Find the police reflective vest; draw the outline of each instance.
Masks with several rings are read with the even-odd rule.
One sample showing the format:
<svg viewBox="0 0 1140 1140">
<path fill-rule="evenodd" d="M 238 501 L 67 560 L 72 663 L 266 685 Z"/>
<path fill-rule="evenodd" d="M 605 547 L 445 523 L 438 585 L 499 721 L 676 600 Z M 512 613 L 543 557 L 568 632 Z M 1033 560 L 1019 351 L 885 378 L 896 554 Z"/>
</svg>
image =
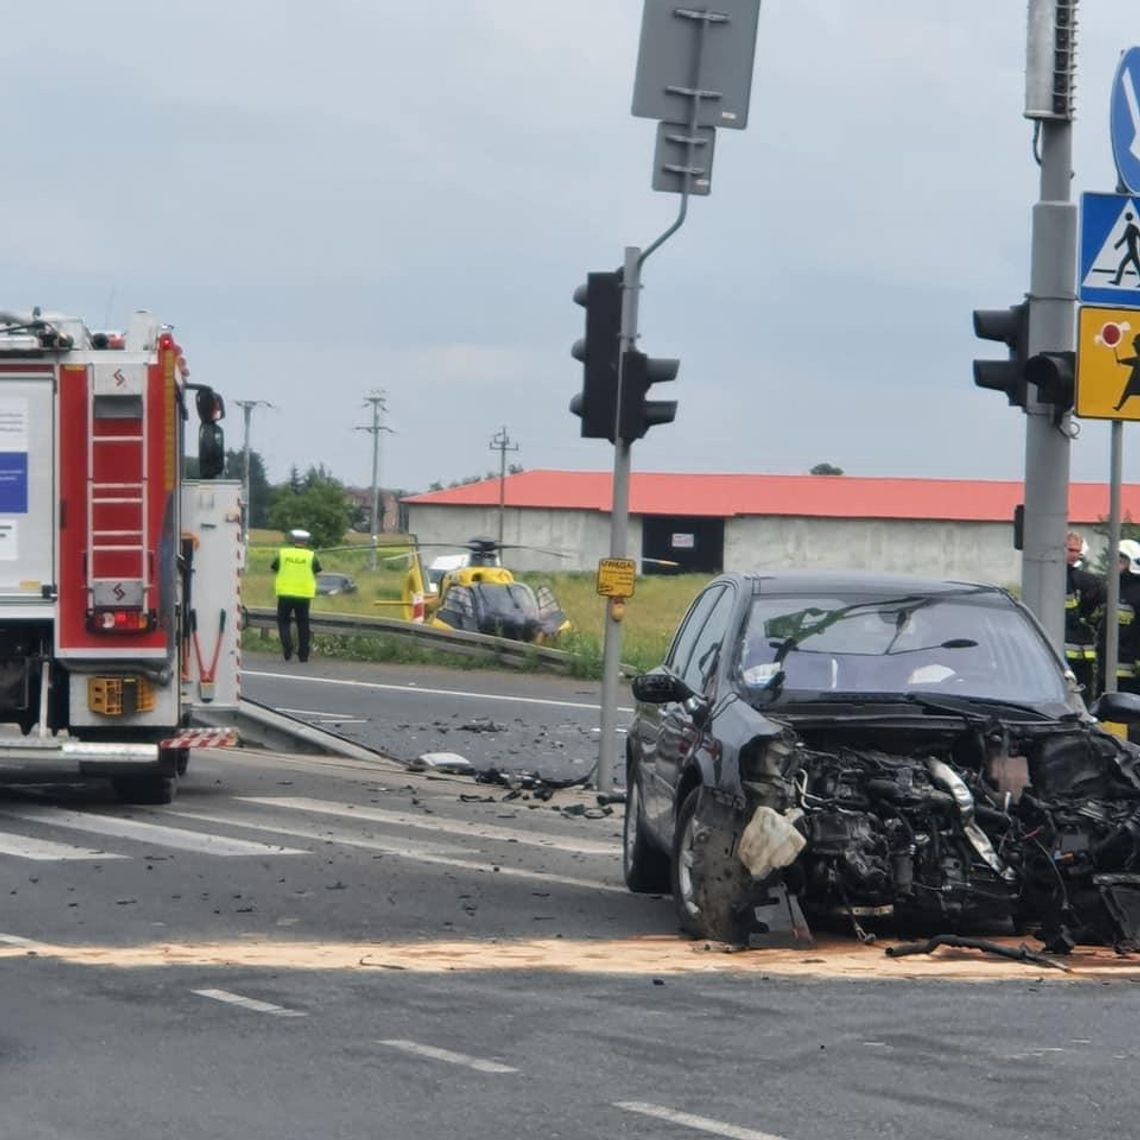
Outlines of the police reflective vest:
<svg viewBox="0 0 1140 1140">
<path fill-rule="evenodd" d="M 278 551 L 277 560 L 278 568 L 275 581 L 275 593 L 277 597 L 284 597 L 308 599 L 315 597 L 316 591 L 316 581 L 313 567 L 314 555 L 313 550 L 297 547 L 283 547 Z"/>
</svg>

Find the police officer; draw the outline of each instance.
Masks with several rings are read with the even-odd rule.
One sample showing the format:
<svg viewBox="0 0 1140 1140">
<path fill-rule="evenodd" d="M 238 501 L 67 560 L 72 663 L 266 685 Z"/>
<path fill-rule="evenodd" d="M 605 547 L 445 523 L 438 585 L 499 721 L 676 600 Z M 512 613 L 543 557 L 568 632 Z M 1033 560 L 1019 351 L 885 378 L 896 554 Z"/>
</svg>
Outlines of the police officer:
<svg viewBox="0 0 1140 1140">
<path fill-rule="evenodd" d="M 277 625 L 285 661 L 291 660 L 293 645 L 291 630 L 291 618 L 296 618 L 298 638 L 298 657 L 301 663 L 308 661 L 310 646 L 309 612 L 311 601 L 316 593 L 316 575 L 322 568 L 313 550 L 308 545 L 312 536 L 306 530 L 294 529 L 288 535 L 291 545 L 281 547 L 270 566 L 275 573 L 275 592 L 277 599 Z"/>
<path fill-rule="evenodd" d="M 1074 674 L 1086 699 L 1091 700 L 1096 692 L 1097 635 L 1096 628 L 1105 597 L 1104 583 L 1098 576 L 1085 569 L 1083 564 L 1088 548 L 1082 536 L 1077 531 L 1069 531 L 1066 537 L 1066 555 L 1067 565 L 1065 611 L 1065 655 L 1067 664 Z"/>
</svg>

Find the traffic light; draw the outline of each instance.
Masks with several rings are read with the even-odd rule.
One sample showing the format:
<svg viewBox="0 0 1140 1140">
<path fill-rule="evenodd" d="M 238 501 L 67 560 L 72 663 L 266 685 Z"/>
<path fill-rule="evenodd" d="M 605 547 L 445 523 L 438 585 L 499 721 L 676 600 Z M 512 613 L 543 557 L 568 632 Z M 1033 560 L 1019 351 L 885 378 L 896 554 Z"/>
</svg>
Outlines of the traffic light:
<svg viewBox="0 0 1140 1140">
<path fill-rule="evenodd" d="M 1024 302 L 1001 310 L 973 310 L 974 334 L 981 339 L 1002 342 L 1010 349 L 1008 361 L 992 360 L 977 360 L 973 361 L 974 381 L 977 387 L 1005 392 L 1010 405 L 1025 408 L 1027 399 L 1024 370 L 1027 357 L 1028 335 L 1028 302 Z"/>
<path fill-rule="evenodd" d="M 586 308 L 586 323 L 585 336 L 574 344 L 571 354 L 584 364 L 582 391 L 570 401 L 570 411 L 581 418 L 581 436 L 585 438 L 603 438 L 613 440 L 617 410 L 616 405 L 620 341 L 622 298 L 621 274 L 614 272 L 595 272 L 588 275 L 586 284 L 575 290 L 574 301 Z"/>
<path fill-rule="evenodd" d="M 1073 408 L 1075 397 L 1075 371 L 1076 357 L 1073 351 L 1043 352 L 1026 361 L 1025 370 L 1026 381 L 1037 386 L 1040 402 L 1053 405 L 1055 418 L 1059 423 L 1063 414 Z"/>
<path fill-rule="evenodd" d="M 620 437 L 627 442 L 642 438 L 650 427 L 673 422 L 678 402 L 672 400 L 650 400 L 645 398 L 652 384 L 674 380 L 679 370 L 680 361 L 675 359 L 651 358 L 635 350 L 628 350 L 623 357 L 621 404 L 619 426 Z"/>
</svg>

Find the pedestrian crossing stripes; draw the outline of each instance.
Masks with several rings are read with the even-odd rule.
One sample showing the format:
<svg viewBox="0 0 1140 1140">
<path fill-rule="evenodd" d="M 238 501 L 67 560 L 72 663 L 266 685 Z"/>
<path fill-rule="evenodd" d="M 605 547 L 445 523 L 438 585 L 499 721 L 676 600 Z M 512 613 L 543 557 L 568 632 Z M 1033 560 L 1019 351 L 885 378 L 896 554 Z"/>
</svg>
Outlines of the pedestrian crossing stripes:
<svg viewBox="0 0 1140 1140">
<path fill-rule="evenodd" d="M 331 845 L 467 872 L 493 872 L 498 878 L 625 893 L 619 881 L 620 844 L 521 827 L 511 827 L 431 813 L 422 814 L 299 796 L 253 796 L 211 801 L 209 811 L 195 804 L 184 807 L 129 808 L 123 816 L 101 806 L 85 811 L 26 801 L 9 801 L 0 806 L 0 869 L 6 860 L 67 863 L 154 858 L 160 850 L 223 858 L 326 856 Z M 538 848 L 570 865 L 550 869 L 518 866 L 525 848 Z M 603 875 L 578 874 L 582 859 L 607 872 Z M 83 843 L 81 837 L 98 836 L 100 841 Z M 75 832 L 76 843 L 64 841 Z"/>
<path fill-rule="evenodd" d="M 17 809 L 11 808 L 0 809 L 0 817 L 11 818 L 77 831 L 144 842 L 156 846 L 223 857 L 280 854 L 306 854 L 303 850 L 203 833 L 130 819 L 96 813 L 86 813 L 50 807 L 30 806 Z M 68 858 L 92 857 L 94 853 L 83 856 L 72 854 Z"/>
</svg>

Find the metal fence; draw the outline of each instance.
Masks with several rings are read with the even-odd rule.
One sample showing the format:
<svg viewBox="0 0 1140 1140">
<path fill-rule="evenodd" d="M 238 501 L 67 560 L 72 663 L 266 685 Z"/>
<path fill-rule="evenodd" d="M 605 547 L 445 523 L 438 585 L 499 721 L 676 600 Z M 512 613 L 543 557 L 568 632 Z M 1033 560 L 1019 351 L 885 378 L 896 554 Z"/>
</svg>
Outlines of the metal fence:
<svg viewBox="0 0 1140 1140">
<path fill-rule="evenodd" d="M 321 613 L 311 613 L 310 624 L 313 634 L 343 637 L 382 637 L 398 639 L 425 649 L 464 656 L 489 657 L 503 665 L 518 668 L 543 668 L 563 672 L 571 671 L 573 656 L 564 651 L 482 634 L 443 629 L 401 620 Z M 245 613 L 244 627 L 267 631 L 276 629 L 276 612 L 270 609 L 247 609 Z"/>
</svg>

